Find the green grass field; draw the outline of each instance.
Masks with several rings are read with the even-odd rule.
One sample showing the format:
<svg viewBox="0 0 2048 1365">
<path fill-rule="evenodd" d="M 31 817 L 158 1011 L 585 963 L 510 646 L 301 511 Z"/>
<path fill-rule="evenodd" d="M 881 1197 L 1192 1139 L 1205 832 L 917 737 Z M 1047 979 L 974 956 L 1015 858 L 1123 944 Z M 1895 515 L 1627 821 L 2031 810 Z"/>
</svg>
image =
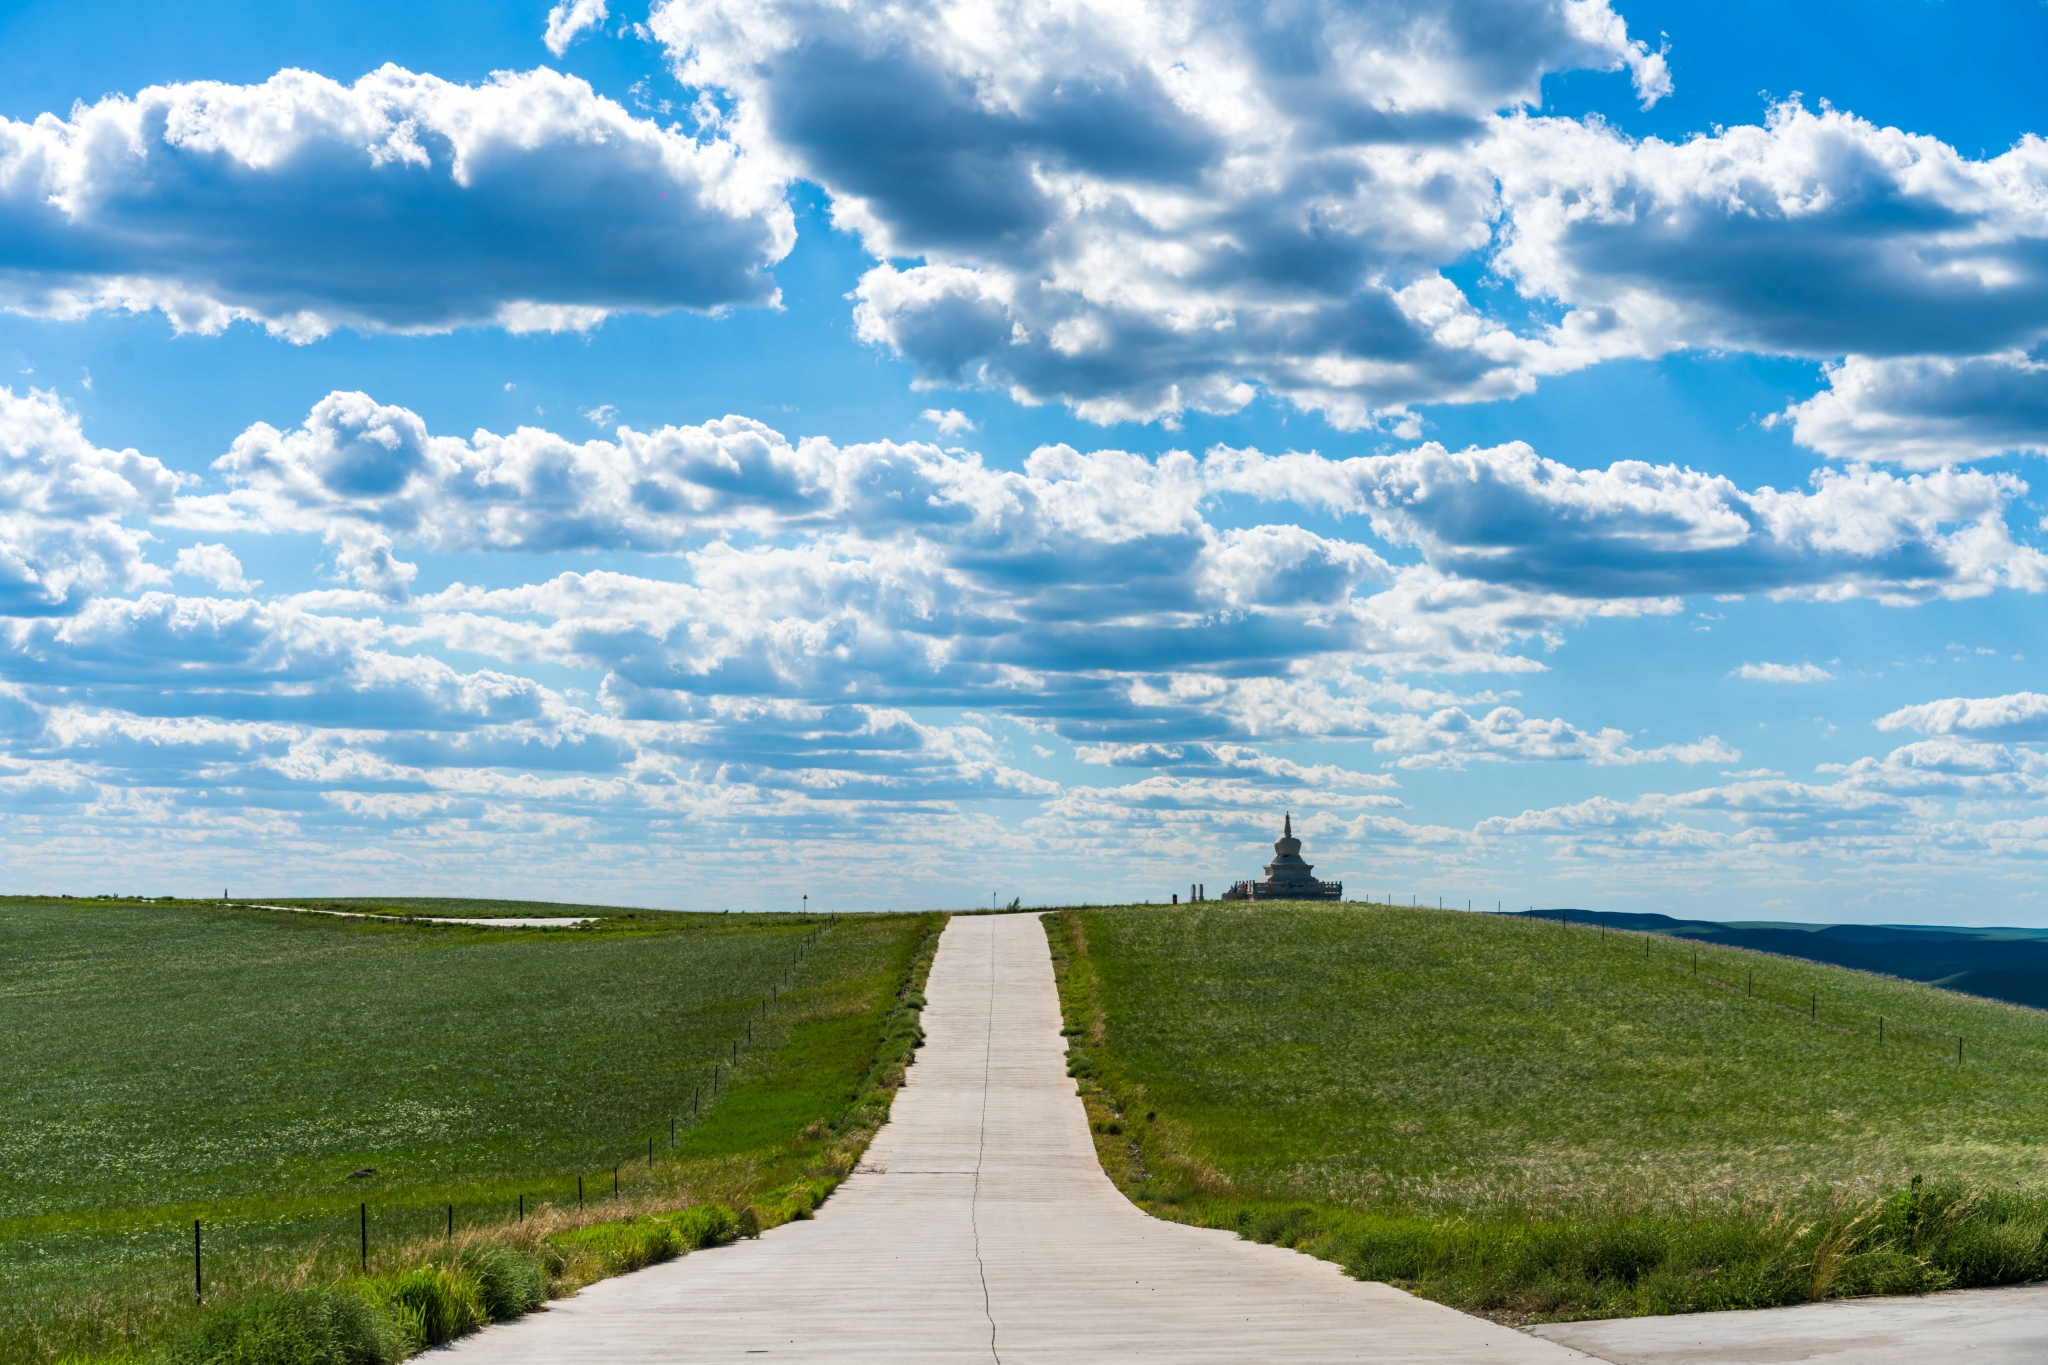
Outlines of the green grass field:
<svg viewBox="0 0 2048 1365">
<path fill-rule="evenodd" d="M 464 1231 L 513 1223 L 521 1197 L 535 1219 L 574 1209 L 579 1176 L 591 1210 L 610 1197 L 615 1166 L 628 1212 L 717 1198 L 736 1204 L 793 1200 L 763 1217 L 799 1215 L 851 1163 L 844 1142 L 872 1130 L 886 1021 L 938 916 L 855 917 L 620 914 L 583 929 L 503 930 L 369 921 L 184 904 L 0 902 L 0 1153 L 0 1359 L 33 1362 L 147 1342 L 191 1314 L 191 1220 L 206 1224 L 208 1294 L 232 1298 L 241 1288 L 332 1280 L 357 1269 L 360 1204 L 369 1204 L 373 1251 L 394 1254 L 444 1231 L 450 1203 Z"/>
<path fill-rule="evenodd" d="M 2048 1015 L 1849 970 L 1735 950 L 1702 948 L 1652 936 L 1560 928 L 1556 923 L 1415 909 L 1285 904 L 1081 909 L 1053 920 L 1064 1005 L 1107 1168 L 1134 1197 L 1160 1212 L 1294 1244 L 1464 1306 L 1516 1318 L 1784 1303 L 1835 1294 L 2048 1276 Z"/>
</svg>

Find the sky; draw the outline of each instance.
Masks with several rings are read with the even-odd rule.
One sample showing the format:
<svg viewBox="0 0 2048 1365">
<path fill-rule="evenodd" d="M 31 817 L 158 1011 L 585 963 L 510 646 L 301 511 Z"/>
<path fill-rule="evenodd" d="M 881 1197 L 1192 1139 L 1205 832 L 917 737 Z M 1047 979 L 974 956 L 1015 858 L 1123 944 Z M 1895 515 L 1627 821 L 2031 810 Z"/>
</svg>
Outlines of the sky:
<svg viewBox="0 0 2048 1365">
<path fill-rule="evenodd" d="M 9 891 L 199 895 L 448 894 L 756 911 L 1164 899 L 1258 875 L 1288 811 L 1313 863 L 1354 897 L 1806 921 L 2048 925 L 2048 686 L 2036 692 L 2048 578 L 2048 141 L 2038 76 L 2048 5 L 1916 1 L 1710 6 L 1579 0 L 1318 4 L 597 0 L 491 5 L 17 2 L 0 7 L 0 862 Z"/>
</svg>

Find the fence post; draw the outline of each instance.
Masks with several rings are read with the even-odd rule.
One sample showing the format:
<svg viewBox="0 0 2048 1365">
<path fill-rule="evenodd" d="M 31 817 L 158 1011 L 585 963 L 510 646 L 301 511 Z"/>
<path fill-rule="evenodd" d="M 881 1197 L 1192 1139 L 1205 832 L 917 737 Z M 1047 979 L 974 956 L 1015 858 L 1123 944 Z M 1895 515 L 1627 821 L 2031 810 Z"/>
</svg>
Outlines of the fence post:
<svg viewBox="0 0 2048 1365">
<path fill-rule="evenodd" d="M 203 1304 L 202 1248 L 201 1241 L 201 1221 L 195 1218 L 193 1243 L 195 1286 L 195 1304 Z"/>
<path fill-rule="evenodd" d="M 577 1178 L 578 1200 L 578 1206 L 580 1211 L 584 1206 L 584 1177 L 580 1175 Z"/>
<path fill-rule="evenodd" d="M 361 1267 L 363 1272 L 367 1274 L 367 1255 L 368 1243 L 367 1220 L 367 1204 L 365 1202 L 359 1205 L 361 1240 Z"/>
<path fill-rule="evenodd" d="M 453 1208 L 452 1202 L 447 1207 L 447 1236 L 452 1239 L 454 1229 Z"/>
</svg>

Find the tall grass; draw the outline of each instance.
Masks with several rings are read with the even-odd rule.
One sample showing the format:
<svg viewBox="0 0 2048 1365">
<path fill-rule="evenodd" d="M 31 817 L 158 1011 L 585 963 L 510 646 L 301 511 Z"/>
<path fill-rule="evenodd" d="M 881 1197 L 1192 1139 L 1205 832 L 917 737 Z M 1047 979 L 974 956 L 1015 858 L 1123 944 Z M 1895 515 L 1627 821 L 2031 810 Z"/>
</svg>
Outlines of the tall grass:
<svg viewBox="0 0 2048 1365">
<path fill-rule="evenodd" d="M 1834 968 L 1716 949 L 1697 975 L 1662 942 L 1430 910 L 1283 905 L 1244 910 L 1090 909 L 1049 916 L 1071 1058 L 1107 1172 L 1139 1203 L 1157 1213 L 1300 1249 L 1463 1308 L 1516 1320 L 1766 1306 L 1850 1295 L 2010 1283 L 2048 1276 L 2048 1170 L 2033 1137 L 2048 1120 L 2048 1019 L 2030 1012 Z M 1968 1065 L 1936 1046 L 1961 1032 L 1973 1040 Z M 1895 1023 L 1885 1045 L 1856 1024 L 1882 1015 Z"/>
</svg>

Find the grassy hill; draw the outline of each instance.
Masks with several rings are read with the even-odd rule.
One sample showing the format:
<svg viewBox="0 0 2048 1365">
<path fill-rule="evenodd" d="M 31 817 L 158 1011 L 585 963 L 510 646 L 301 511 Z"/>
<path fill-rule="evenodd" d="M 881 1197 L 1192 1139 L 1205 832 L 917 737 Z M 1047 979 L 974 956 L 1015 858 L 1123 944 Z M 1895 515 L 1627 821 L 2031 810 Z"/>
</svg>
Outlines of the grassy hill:
<svg viewBox="0 0 2048 1365">
<path fill-rule="evenodd" d="M 1647 932 L 1829 963 L 1935 985 L 1943 989 L 2040 1008 L 2048 1007 L 2048 929 L 1884 925 L 1829 925 L 1677 920 L 1663 915 L 1567 910 L 1532 912 L 1542 918 Z"/>
<path fill-rule="evenodd" d="M 1663 1311 L 1790 1302 L 1837 1294 L 2037 1278 L 2048 1273 L 2048 1015 L 1876 976 L 1720 946 L 1518 918 L 1360 905 L 1210 904 L 1065 911 L 1051 921 L 1068 1023 L 1107 1169 L 1135 1199 L 1161 1213 L 1290 1243 L 1460 1306 L 1512 1317 Z"/>
<path fill-rule="evenodd" d="M 527 1223 L 568 1229 L 581 1201 L 594 1219 L 618 1172 L 621 1210 L 641 1213 L 709 1199 L 762 1204 L 770 1221 L 808 1206 L 811 1174 L 844 1163 L 850 1098 L 868 1090 L 913 959 L 943 918 L 640 914 L 575 929 L 483 929 L 175 904 L 96 901 L 0 901 L 0 1220 L 0 1359 L 34 1363 L 153 1340 L 192 1316 L 191 1221 L 204 1220 L 209 1299 L 295 1283 L 332 1283 L 359 1272 L 360 1205 L 368 1204 L 374 1271 L 445 1235 L 450 1204 L 463 1238 Z M 865 1133 L 880 1119 L 870 1106 L 852 1126 Z"/>
</svg>

